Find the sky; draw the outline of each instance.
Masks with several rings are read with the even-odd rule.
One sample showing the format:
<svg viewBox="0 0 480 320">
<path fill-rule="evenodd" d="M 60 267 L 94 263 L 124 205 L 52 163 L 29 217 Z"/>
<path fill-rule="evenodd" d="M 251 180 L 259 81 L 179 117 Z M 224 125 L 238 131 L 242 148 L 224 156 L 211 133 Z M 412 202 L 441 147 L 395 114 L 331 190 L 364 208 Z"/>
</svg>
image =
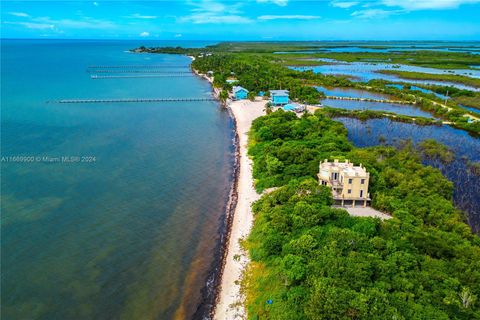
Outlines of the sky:
<svg viewBox="0 0 480 320">
<path fill-rule="evenodd" d="M 1 38 L 121 39 L 186 40 L 257 40 L 261 41 L 288 40 L 480 40 L 480 0 L 303 0 L 271 0 L 223 1 L 219 0 L 157 1 L 19 1 L 1 0 Z"/>
</svg>

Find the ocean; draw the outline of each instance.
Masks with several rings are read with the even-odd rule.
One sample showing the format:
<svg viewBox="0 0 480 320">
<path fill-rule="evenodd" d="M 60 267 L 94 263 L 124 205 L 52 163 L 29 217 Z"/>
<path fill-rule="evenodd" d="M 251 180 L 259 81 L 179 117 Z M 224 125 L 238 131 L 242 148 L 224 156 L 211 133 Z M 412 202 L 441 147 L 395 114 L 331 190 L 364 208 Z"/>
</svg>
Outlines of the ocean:
<svg viewBox="0 0 480 320">
<path fill-rule="evenodd" d="M 1 53 L 1 173 L 2 209 L 1 222 L 1 292 L 2 314 L 5 319 L 171 319 L 200 318 L 208 309 L 204 302 L 207 278 L 218 260 L 220 235 L 224 228 L 225 209 L 232 182 L 233 145 L 233 122 L 228 113 L 215 101 L 154 103 L 109 103 L 61 104 L 54 102 L 59 99 L 192 98 L 211 97 L 211 86 L 205 81 L 188 73 L 190 61 L 186 56 L 154 54 L 131 54 L 127 50 L 143 45 L 205 46 L 203 42 L 165 42 L 61 40 L 2 40 Z M 128 67 L 139 72 L 125 72 L 126 68 L 104 68 L 113 66 Z M 185 75 L 172 77 L 161 73 L 166 71 Z M 90 78 L 93 74 L 123 77 Z M 146 74 L 150 69 L 160 72 Z"/>
</svg>

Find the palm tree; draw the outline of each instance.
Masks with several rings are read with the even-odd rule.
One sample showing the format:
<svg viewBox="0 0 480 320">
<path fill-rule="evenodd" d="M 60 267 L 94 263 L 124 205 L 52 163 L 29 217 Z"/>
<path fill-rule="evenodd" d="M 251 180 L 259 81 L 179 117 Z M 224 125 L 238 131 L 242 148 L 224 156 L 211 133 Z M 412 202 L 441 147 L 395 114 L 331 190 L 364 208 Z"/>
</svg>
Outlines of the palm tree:
<svg viewBox="0 0 480 320">
<path fill-rule="evenodd" d="M 228 98 L 228 92 L 226 90 L 222 90 L 219 95 L 219 99 L 225 107 L 226 101 Z"/>
</svg>

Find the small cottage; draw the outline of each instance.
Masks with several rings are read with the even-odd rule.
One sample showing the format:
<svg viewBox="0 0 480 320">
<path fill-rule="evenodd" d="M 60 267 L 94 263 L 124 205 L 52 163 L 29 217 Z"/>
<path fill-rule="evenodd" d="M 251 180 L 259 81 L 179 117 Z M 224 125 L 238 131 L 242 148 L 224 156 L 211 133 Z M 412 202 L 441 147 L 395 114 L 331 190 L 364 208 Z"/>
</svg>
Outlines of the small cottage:
<svg viewBox="0 0 480 320">
<path fill-rule="evenodd" d="M 288 104 L 289 100 L 289 91 L 287 90 L 270 90 L 271 103 L 275 106 Z"/>
<path fill-rule="evenodd" d="M 240 86 L 234 86 L 232 91 L 233 93 L 234 99 L 237 100 L 246 99 L 249 91 L 246 89 Z"/>
</svg>

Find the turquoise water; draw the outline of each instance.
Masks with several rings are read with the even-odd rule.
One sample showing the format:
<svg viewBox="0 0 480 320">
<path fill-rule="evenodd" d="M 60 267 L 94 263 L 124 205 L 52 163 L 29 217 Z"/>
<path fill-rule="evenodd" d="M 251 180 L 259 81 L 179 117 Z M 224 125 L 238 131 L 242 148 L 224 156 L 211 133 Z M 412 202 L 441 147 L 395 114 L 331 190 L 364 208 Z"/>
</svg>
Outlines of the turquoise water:
<svg viewBox="0 0 480 320">
<path fill-rule="evenodd" d="M 90 79 L 87 65 L 142 65 L 171 66 L 188 71 L 189 58 L 176 55 L 131 54 L 124 51 L 142 44 L 131 41 L 51 41 L 11 40 L 2 42 L 1 64 L 2 68 L 1 116 L 2 170 L 1 268 L 2 314 L 4 319 L 149 319 L 192 318 L 201 302 L 203 289 L 218 252 L 218 241 L 231 184 L 232 144 L 232 120 L 215 102 L 92 104 L 57 104 L 44 101 L 64 98 L 211 97 L 209 84 L 196 77 L 154 78 Z M 14 156 L 27 156 L 32 162 L 15 162 Z M 200 46 L 199 42 L 179 44 Z M 62 157 L 70 157 L 71 162 L 61 161 Z M 196 316 L 205 311 L 203 305 Z"/>
</svg>

